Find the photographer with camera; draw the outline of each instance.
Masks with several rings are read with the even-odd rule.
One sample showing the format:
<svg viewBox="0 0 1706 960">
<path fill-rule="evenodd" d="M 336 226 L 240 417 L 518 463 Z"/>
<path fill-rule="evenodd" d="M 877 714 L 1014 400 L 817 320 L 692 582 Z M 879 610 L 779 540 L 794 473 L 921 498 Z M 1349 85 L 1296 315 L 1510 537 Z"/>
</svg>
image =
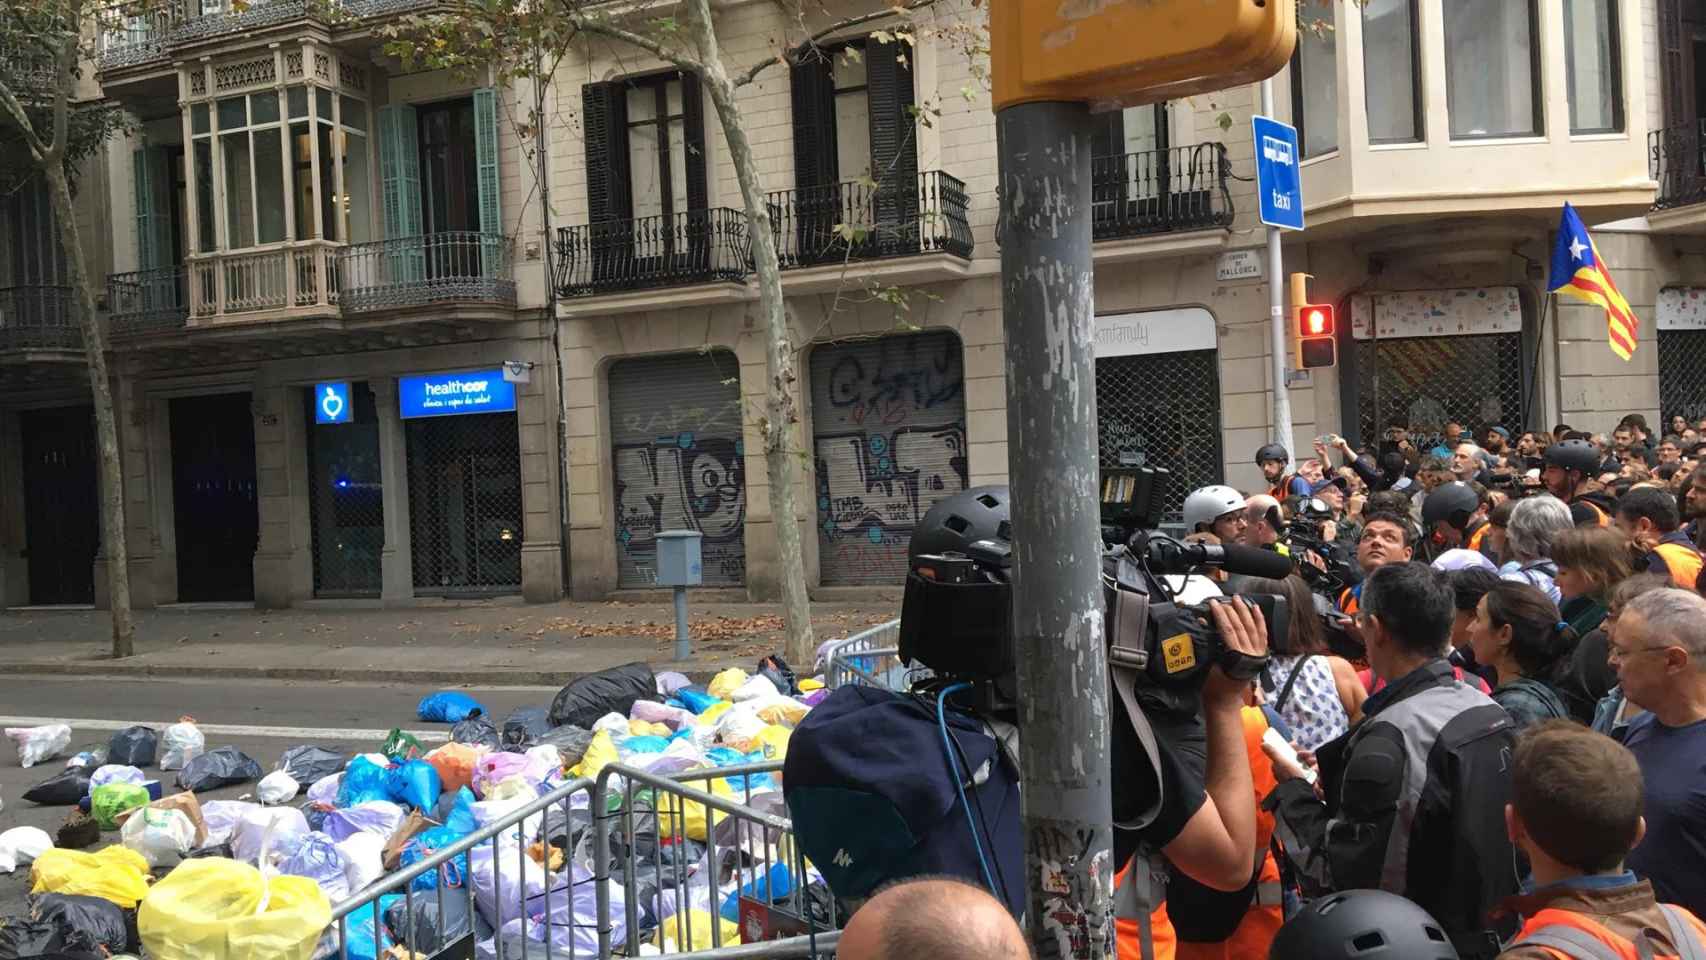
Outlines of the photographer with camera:
<svg viewBox="0 0 1706 960">
<path fill-rule="evenodd" d="M 1456 680 L 1446 656 L 1453 616 L 1453 590 L 1445 575 L 1416 562 L 1380 565 L 1365 581 L 1355 625 L 1376 674 L 1388 684 L 1363 704 L 1364 720 L 1348 733 L 1318 750 L 1319 786 L 1311 788 L 1305 764 L 1270 751 L 1279 786 L 1263 805 L 1276 812 L 1277 832 L 1309 895 L 1375 887 L 1413 900 L 1438 920 L 1463 958 L 1494 958 L 1504 931 L 1489 929 L 1483 919 L 1490 908 L 1519 887 L 1502 813 L 1510 791 L 1508 756 L 1515 743 L 1511 718 L 1487 696 Z"/>
</svg>

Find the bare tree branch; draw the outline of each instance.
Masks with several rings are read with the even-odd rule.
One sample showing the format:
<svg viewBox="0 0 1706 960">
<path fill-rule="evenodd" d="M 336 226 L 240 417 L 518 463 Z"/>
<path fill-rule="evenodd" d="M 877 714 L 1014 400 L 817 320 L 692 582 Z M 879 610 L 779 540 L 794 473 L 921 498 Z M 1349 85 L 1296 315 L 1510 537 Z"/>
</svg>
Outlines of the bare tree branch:
<svg viewBox="0 0 1706 960">
<path fill-rule="evenodd" d="M 825 39 L 841 31 L 872 22 L 895 16 L 899 13 L 910 13 L 933 5 L 937 0 L 915 0 L 899 8 L 890 8 L 850 18 L 846 18 L 812 34 L 804 40 L 778 54 L 773 58 L 758 62 L 732 79 L 733 86 L 737 89 L 753 82 L 766 70 L 777 65 L 795 65 L 807 53 L 813 50 Z"/>
<path fill-rule="evenodd" d="M 580 31 L 597 34 L 634 46 L 682 69 L 697 73 L 704 71 L 702 61 L 690 57 L 679 51 L 674 51 L 655 39 L 614 24 L 605 19 L 588 17 L 579 7 L 579 0 L 564 0 L 560 5 L 567 22 Z"/>
</svg>

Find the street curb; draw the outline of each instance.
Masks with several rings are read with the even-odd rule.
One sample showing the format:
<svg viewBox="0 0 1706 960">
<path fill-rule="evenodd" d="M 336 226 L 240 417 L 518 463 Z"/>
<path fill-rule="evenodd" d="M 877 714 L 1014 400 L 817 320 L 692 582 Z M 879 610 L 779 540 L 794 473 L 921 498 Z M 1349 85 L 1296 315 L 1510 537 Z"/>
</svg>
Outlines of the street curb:
<svg viewBox="0 0 1706 960">
<path fill-rule="evenodd" d="M 192 666 L 160 664 L 120 664 L 109 661 L 64 662 L 42 661 L 0 662 L 0 675 L 71 676 L 114 679 L 169 678 L 315 681 L 319 682 L 388 683 L 451 686 L 505 687 L 560 686 L 598 671 L 537 672 L 525 670 L 335 669 L 303 667 Z M 708 683 L 720 668 L 691 668 L 681 671 L 694 683 Z M 673 669 L 674 664 L 653 664 L 654 671 Z"/>
</svg>

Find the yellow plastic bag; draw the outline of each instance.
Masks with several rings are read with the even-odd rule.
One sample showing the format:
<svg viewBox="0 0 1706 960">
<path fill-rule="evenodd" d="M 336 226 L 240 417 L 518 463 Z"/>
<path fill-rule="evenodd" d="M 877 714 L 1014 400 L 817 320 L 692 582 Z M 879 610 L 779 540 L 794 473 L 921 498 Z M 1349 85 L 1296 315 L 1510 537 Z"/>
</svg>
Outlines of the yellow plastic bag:
<svg viewBox="0 0 1706 960">
<path fill-rule="evenodd" d="M 763 751 L 765 759 L 769 761 L 785 760 L 788 752 L 788 744 L 792 731 L 785 727 L 773 724 L 764 728 L 758 736 L 758 746 Z"/>
<path fill-rule="evenodd" d="M 717 674 L 707 686 L 707 692 L 713 697 L 724 700 L 731 700 L 734 692 L 747 681 L 749 675 L 743 670 L 739 668 L 729 668 Z"/>
<path fill-rule="evenodd" d="M 570 769 L 569 774 L 571 778 L 595 778 L 605 766 L 618 761 L 619 757 L 613 740 L 608 731 L 598 731 L 590 742 L 586 752 L 580 762 Z"/>
<path fill-rule="evenodd" d="M 113 845 L 93 854 L 67 849 L 50 849 L 35 860 L 31 870 L 32 894 L 50 893 L 93 896 L 108 900 L 123 909 L 133 909 L 148 892 L 149 866 L 140 854 L 121 845 Z"/>
<path fill-rule="evenodd" d="M 810 693 L 819 689 L 823 689 L 825 685 L 823 681 L 813 678 L 805 678 L 798 681 L 799 690 L 803 693 Z"/>
<path fill-rule="evenodd" d="M 721 926 L 722 945 L 726 947 L 741 943 L 738 924 L 720 917 L 714 919 L 708 911 L 701 909 L 693 909 L 680 916 L 668 918 L 662 922 L 660 930 L 661 945 L 665 953 L 711 950 L 715 945 L 711 923 L 716 922 Z M 687 942 L 678 944 L 678 938 L 687 937 Z"/>
<path fill-rule="evenodd" d="M 331 907 L 323 891 L 309 878 L 284 875 L 264 879 L 256 868 L 222 857 L 186 860 L 148 893 L 138 912 L 138 928 L 145 950 L 152 956 L 182 960 L 309 960 L 330 921 Z"/>
<path fill-rule="evenodd" d="M 679 798 L 672 795 L 656 795 L 655 801 L 660 837 L 672 837 L 677 835 L 676 820 L 679 815 L 681 822 L 680 833 L 692 840 L 706 842 L 708 834 L 707 816 L 709 812 L 703 803 Z M 718 778 L 710 781 L 710 794 L 732 800 L 736 798 L 736 791 L 730 784 L 728 778 Z M 693 781 L 692 786 L 698 786 L 702 781 Z"/>
<path fill-rule="evenodd" d="M 786 697 L 779 696 L 759 701 L 756 710 L 758 716 L 768 724 L 779 725 L 790 727 L 797 726 L 805 717 L 809 711 L 808 707 L 796 700 Z"/>
<path fill-rule="evenodd" d="M 723 714 L 733 707 L 733 702 L 724 700 L 716 703 L 698 715 L 696 722 L 698 726 L 714 726 Z"/>
<path fill-rule="evenodd" d="M 629 734 L 636 737 L 643 736 L 656 736 L 667 738 L 671 736 L 673 732 L 668 726 L 662 723 L 649 722 L 638 719 L 629 719 Z"/>
</svg>

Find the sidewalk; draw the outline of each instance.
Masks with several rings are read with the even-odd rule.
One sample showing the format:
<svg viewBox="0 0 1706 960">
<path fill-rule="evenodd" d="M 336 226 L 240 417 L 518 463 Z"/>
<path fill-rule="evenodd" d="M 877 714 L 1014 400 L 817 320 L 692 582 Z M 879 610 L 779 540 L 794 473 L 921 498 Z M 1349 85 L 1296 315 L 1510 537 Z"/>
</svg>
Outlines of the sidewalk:
<svg viewBox="0 0 1706 960">
<path fill-rule="evenodd" d="M 694 603 L 690 610 L 694 659 L 673 661 L 673 612 L 669 603 L 617 601 L 528 605 L 514 599 L 393 609 L 301 609 L 270 611 L 225 607 L 176 607 L 138 612 L 134 657 L 110 660 L 110 622 L 104 611 L 17 609 L 0 613 L 0 673 L 109 676 L 206 677 L 489 685 L 557 686 L 578 675 L 637 660 L 702 678 L 730 665 L 751 666 L 759 657 L 783 649 L 780 605 L 733 602 Z M 812 606 L 817 643 L 843 637 L 898 616 L 899 591 L 894 596 L 860 602 L 818 602 Z"/>
</svg>

